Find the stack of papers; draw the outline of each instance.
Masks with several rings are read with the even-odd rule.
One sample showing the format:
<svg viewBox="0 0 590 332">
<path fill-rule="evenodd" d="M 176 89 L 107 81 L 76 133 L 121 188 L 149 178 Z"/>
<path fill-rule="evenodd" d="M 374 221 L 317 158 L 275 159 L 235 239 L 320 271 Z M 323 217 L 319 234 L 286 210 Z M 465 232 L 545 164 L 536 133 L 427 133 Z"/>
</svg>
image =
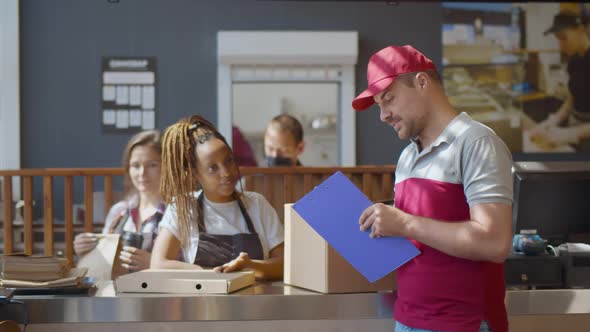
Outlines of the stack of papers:
<svg viewBox="0 0 590 332">
<path fill-rule="evenodd" d="M 71 268 L 65 277 L 53 280 L 48 281 L 40 282 L 21 280 L 3 279 L 0 283 L 0 287 L 13 288 L 49 288 L 72 287 L 78 287 L 82 286 L 83 280 L 86 273 L 88 269 L 82 268 Z"/>
<path fill-rule="evenodd" d="M 37 281 L 39 282 L 59 279 L 65 277 L 68 271 L 68 265 L 67 260 L 63 258 L 42 256 L 29 256 L 18 254 L 14 255 L 5 255 L 0 257 L 3 274 L 3 279 L 7 279 L 33 281 Z"/>
<path fill-rule="evenodd" d="M 0 287 L 53 287 L 76 286 L 80 285 L 87 269 L 70 269 L 66 258 L 42 256 L 29 256 L 22 254 L 16 254 L 14 255 L 6 255 L 0 256 L 0 265 L 2 273 L 0 280 Z"/>
</svg>

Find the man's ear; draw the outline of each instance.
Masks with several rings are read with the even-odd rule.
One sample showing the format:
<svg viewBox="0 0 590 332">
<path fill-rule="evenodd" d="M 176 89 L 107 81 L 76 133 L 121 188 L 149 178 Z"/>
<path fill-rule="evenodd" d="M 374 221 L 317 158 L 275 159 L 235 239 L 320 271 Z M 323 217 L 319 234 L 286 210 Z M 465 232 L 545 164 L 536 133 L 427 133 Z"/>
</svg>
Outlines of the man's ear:
<svg viewBox="0 0 590 332">
<path fill-rule="evenodd" d="M 305 145 L 305 141 L 302 140 L 301 142 L 297 144 L 297 154 L 298 156 L 302 154 L 304 151 Z"/>
<path fill-rule="evenodd" d="M 428 78 L 426 73 L 420 72 L 416 74 L 415 81 L 416 88 L 424 88 L 427 86 L 428 82 Z"/>
</svg>

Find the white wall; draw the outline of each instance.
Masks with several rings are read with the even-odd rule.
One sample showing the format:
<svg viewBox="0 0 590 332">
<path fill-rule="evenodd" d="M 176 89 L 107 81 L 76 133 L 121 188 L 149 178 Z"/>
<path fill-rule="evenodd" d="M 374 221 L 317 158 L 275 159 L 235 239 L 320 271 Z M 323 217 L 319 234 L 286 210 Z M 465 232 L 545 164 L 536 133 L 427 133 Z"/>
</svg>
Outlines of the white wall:
<svg viewBox="0 0 590 332">
<path fill-rule="evenodd" d="M 280 114 L 285 113 L 293 116 L 300 121 L 304 129 L 304 140 L 306 144 L 304 152 L 299 159 L 305 166 L 338 166 L 338 132 L 336 126 L 330 130 L 313 130 L 310 125 L 311 120 L 321 115 L 333 115 L 336 119 L 338 114 L 339 92 L 338 83 L 315 83 L 311 82 L 303 83 L 277 83 L 251 82 L 249 83 L 233 83 L 232 88 L 232 96 L 233 124 L 239 127 L 242 132 L 249 141 L 255 153 L 258 163 L 262 166 L 263 152 L 263 133 L 271 119 Z"/>
<path fill-rule="evenodd" d="M 1 0 L 0 3 L 0 169 L 16 169 L 20 168 L 20 121 L 19 117 L 20 111 L 19 70 L 19 0 Z M 16 197 L 19 192 L 19 185 L 13 186 L 13 197 Z"/>
<path fill-rule="evenodd" d="M 530 3 L 530 2 L 524 5 L 526 16 L 526 39 L 527 43 L 526 47 L 530 49 L 558 49 L 558 43 L 555 37 L 551 35 L 544 36 L 544 32 L 551 26 L 552 26 L 554 15 L 559 12 L 559 3 Z"/>
<path fill-rule="evenodd" d="M 244 133 L 250 133 L 263 132 L 267 125 L 273 117 L 284 112 L 296 117 L 300 120 L 305 129 L 307 124 L 315 115 L 326 114 L 338 114 L 338 83 L 233 83 L 233 116 L 234 124 L 238 125 Z"/>
</svg>

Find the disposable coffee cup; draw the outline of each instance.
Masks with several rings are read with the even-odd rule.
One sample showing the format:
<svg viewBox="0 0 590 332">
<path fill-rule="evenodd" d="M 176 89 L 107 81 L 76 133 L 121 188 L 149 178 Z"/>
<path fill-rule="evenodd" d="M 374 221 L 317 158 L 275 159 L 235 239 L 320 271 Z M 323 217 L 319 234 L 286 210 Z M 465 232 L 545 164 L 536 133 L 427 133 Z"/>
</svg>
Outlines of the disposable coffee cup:
<svg viewBox="0 0 590 332">
<path fill-rule="evenodd" d="M 122 245 L 123 247 L 127 246 L 136 248 L 141 249 L 143 241 L 143 235 L 140 233 L 125 231 L 122 237 Z"/>
</svg>

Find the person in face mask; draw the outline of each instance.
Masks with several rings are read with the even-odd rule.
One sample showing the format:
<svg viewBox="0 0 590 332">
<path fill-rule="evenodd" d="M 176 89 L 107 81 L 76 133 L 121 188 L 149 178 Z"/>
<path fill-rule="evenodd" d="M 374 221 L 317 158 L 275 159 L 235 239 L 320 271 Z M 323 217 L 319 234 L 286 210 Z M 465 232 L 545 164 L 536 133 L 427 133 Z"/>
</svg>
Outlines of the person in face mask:
<svg viewBox="0 0 590 332">
<path fill-rule="evenodd" d="M 305 143 L 303 140 L 303 129 L 301 123 L 294 117 L 286 114 L 282 114 L 273 118 L 266 129 L 264 137 L 265 163 L 266 167 L 287 166 L 302 166 L 298 158 L 304 152 Z"/>
</svg>

